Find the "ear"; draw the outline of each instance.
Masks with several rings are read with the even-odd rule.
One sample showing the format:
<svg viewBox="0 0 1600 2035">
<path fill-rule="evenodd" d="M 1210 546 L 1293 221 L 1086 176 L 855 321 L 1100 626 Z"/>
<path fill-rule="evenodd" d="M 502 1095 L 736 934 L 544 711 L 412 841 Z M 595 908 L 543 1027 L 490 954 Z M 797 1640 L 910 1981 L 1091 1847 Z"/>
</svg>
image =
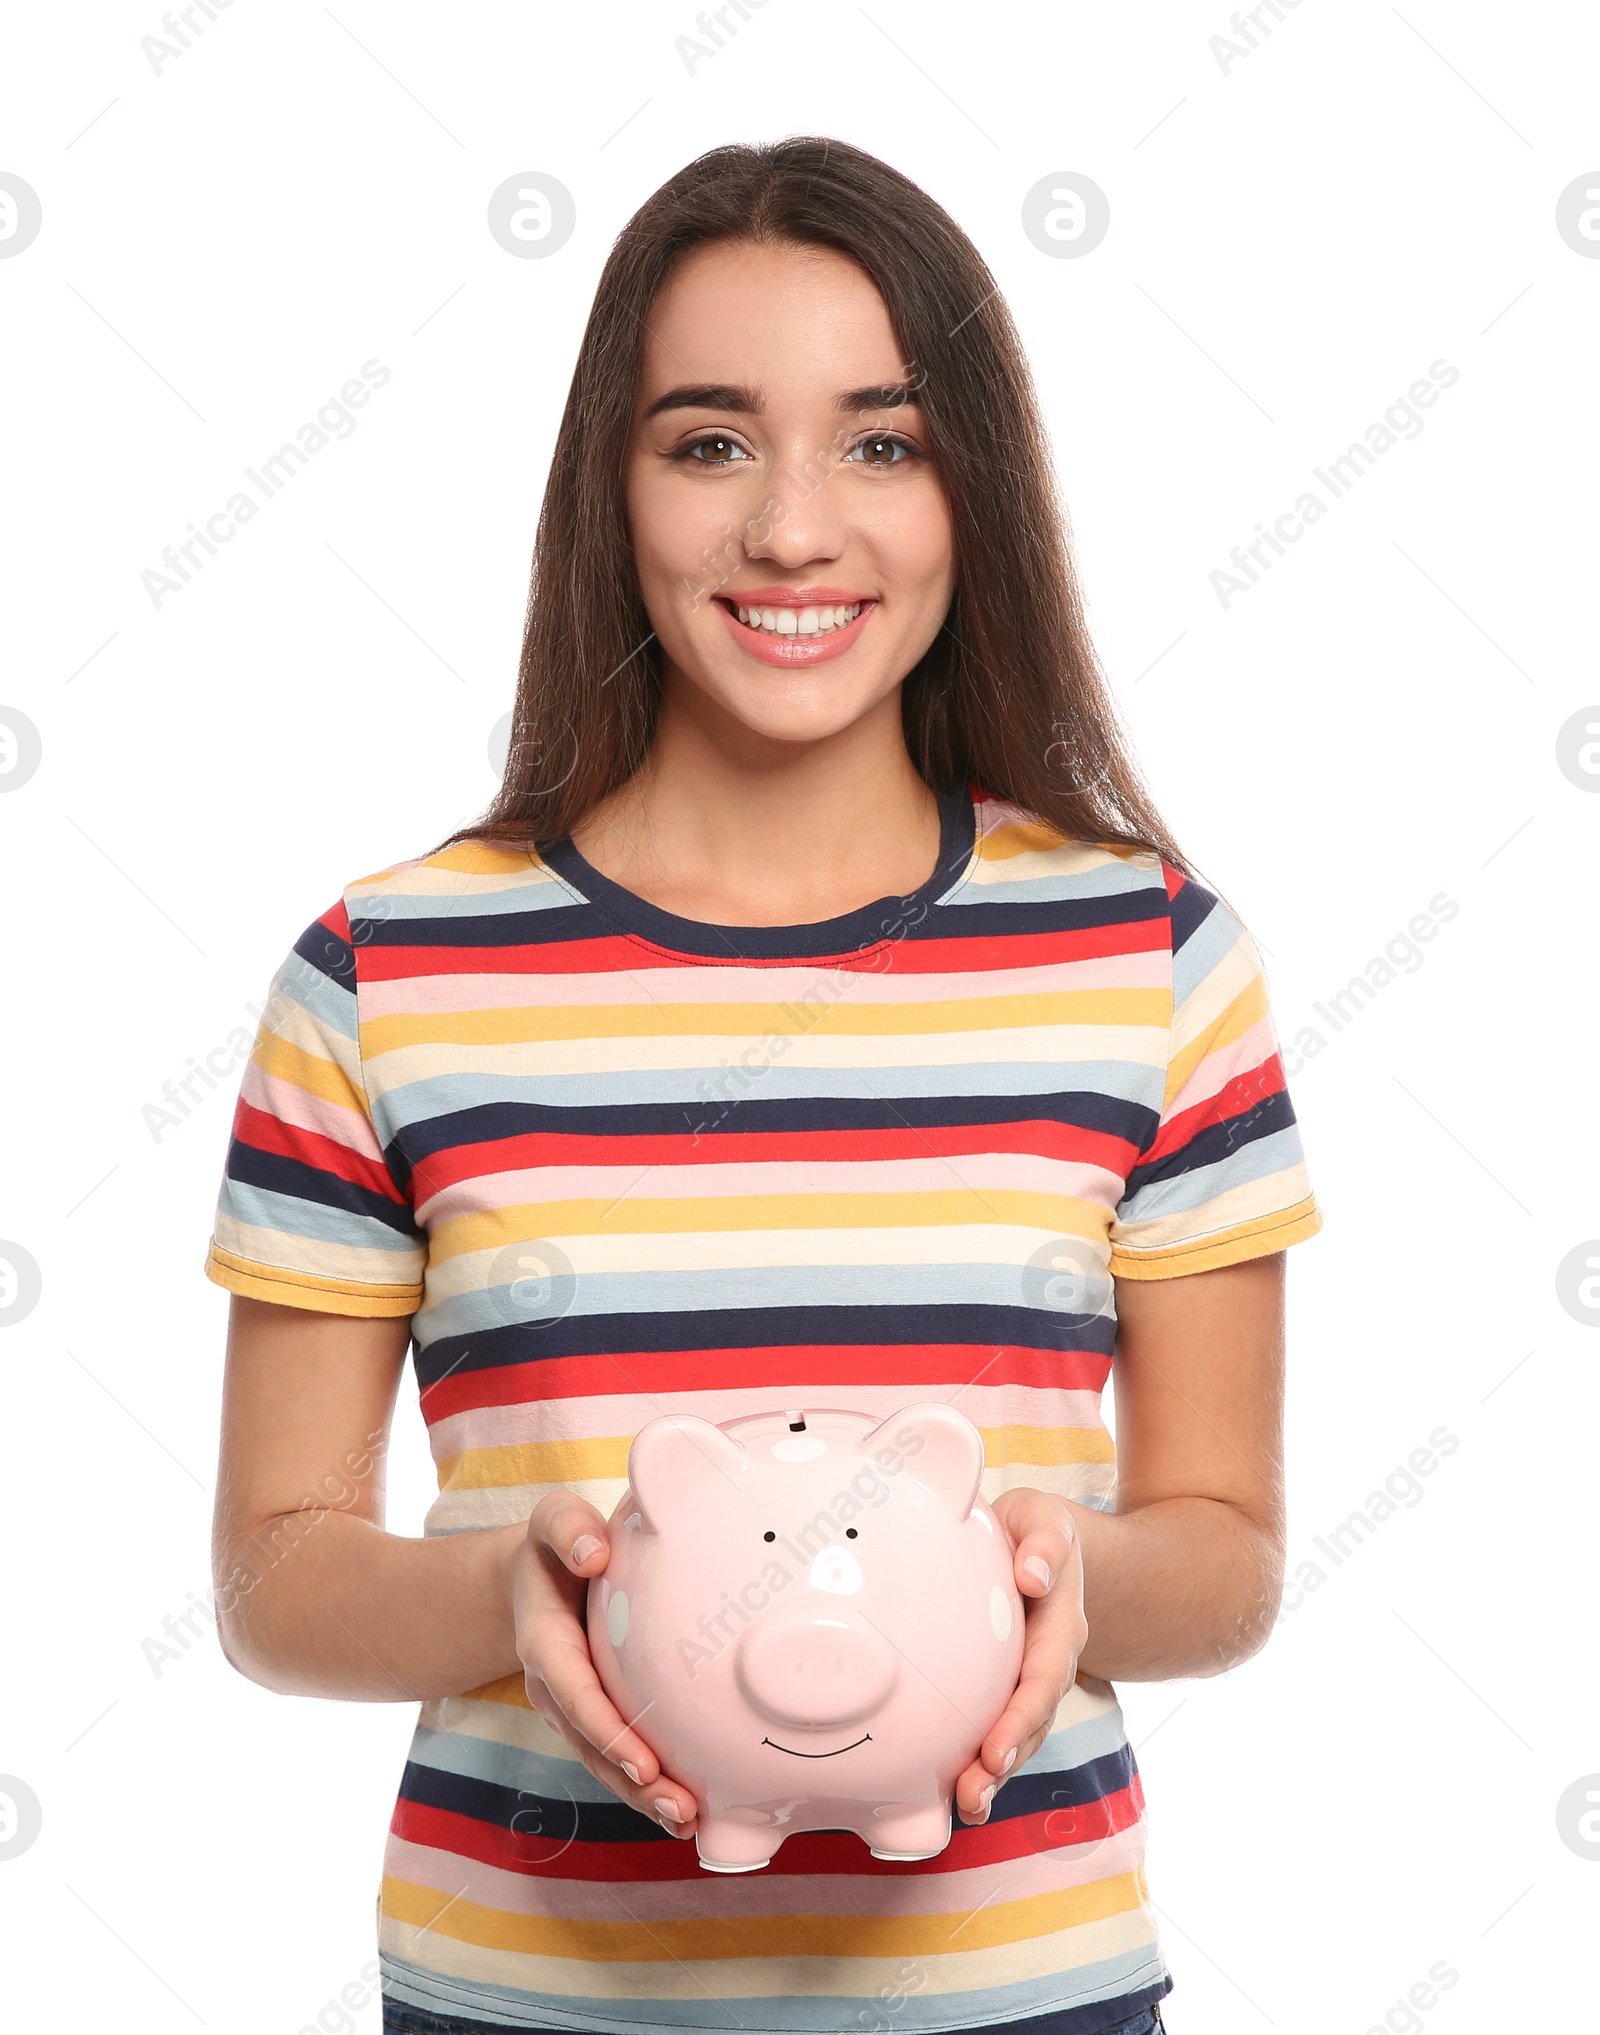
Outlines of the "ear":
<svg viewBox="0 0 1600 2035">
<path fill-rule="evenodd" d="M 884 1453 L 888 1460 L 880 1465 L 891 1477 L 906 1473 L 933 1490 L 963 1522 L 970 1514 L 978 1494 L 984 1465 L 984 1446 L 980 1433 L 966 1417 L 943 1402 L 918 1402 L 887 1417 L 860 1439 L 859 1448 L 870 1458 Z"/>
<path fill-rule="evenodd" d="M 628 1479 L 649 1529 L 658 1531 L 677 1514 L 703 1509 L 697 1501 L 708 1484 L 734 1492 L 740 1491 L 751 1464 L 747 1451 L 719 1427 L 697 1416 L 665 1415 L 647 1422 L 634 1439 L 628 1457 Z"/>
</svg>

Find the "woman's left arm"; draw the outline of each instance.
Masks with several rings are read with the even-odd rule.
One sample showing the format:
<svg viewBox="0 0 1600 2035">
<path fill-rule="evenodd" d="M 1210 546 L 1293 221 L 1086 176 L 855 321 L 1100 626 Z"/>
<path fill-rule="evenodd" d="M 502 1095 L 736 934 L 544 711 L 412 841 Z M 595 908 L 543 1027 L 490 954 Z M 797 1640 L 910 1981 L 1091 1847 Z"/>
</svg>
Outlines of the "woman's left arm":
<svg viewBox="0 0 1600 2035">
<path fill-rule="evenodd" d="M 956 1800 L 964 1821 L 981 1822 L 989 1812 L 984 1795 L 1038 1750 L 1061 1699 L 1079 1671 L 1108 1680 L 1150 1680 L 1217 1675 L 1262 1646 L 1277 1619 L 1285 1562 L 1283 1440 L 1285 1252 L 1231 1266 L 1161 1280 L 1116 1282 L 1115 1415 L 1118 1466 L 1117 1511 L 1109 1513 L 1027 1487 L 1006 1491 L 993 1504 L 1014 1542 L 1016 1582 L 1027 1603 L 1027 1644 L 1018 1691 L 958 1781 Z"/>
</svg>

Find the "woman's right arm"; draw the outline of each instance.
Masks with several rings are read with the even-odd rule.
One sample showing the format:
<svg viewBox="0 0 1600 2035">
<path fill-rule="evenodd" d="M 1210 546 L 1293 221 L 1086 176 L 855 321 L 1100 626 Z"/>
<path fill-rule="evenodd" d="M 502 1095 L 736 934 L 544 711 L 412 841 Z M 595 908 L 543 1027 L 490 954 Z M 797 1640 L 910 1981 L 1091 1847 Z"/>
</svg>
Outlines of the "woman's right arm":
<svg viewBox="0 0 1600 2035">
<path fill-rule="evenodd" d="M 593 1668 L 582 1618 L 588 1578 L 604 1569 L 610 1543 L 603 1514 L 573 1492 L 548 1492 L 526 1523 L 416 1540 L 384 1530 L 384 1465 L 390 1422 L 410 1336 L 410 1321 L 328 1314 L 232 1295 L 212 1550 L 218 1627 L 224 1655 L 246 1677 L 282 1693 L 371 1701 L 424 1700 L 463 1693 L 521 1671 L 530 1698 L 607 1787 L 659 1821 L 658 1798 L 684 1813 L 666 1826 L 683 1835 L 693 1829 L 694 1797 L 686 1787 L 664 1779 L 654 1754 L 611 1705 Z M 598 1543 L 575 1562 L 573 1548 L 588 1534 Z M 624 1759 L 637 1770 L 637 1785 L 620 1767 Z"/>
</svg>

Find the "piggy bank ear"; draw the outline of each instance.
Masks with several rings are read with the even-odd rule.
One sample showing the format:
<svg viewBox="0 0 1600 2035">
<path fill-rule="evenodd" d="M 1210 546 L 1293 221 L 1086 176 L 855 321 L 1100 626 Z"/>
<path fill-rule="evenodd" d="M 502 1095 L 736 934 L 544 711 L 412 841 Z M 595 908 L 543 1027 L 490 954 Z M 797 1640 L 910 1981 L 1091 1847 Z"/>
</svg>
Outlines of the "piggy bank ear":
<svg viewBox="0 0 1600 2035">
<path fill-rule="evenodd" d="M 984 1463 L 983 1437 L 966 1417 L 942 1402 L 921 1402 L 899 1410 L 863 1436 L 859 1445 L 863 1453 L 878 1460 L 891 1479 L 905 1472 L 937 1492 L 948 1502 L 959 1521 L 968 1518 L 979 1490 Z"/>
<path fill-rule="evenodd" d="M 731 1494 L 741 1492 L 751 1464 L 747 1451 L 719 1427 L 697 1416 L 664 1415 L 647 1423 L 634 1438 L 628 1458 L 628 1479 L 649 1528 L 659 1531 L 676 1513 L 702 1509 L 708 1485 Z"/>
</svg>

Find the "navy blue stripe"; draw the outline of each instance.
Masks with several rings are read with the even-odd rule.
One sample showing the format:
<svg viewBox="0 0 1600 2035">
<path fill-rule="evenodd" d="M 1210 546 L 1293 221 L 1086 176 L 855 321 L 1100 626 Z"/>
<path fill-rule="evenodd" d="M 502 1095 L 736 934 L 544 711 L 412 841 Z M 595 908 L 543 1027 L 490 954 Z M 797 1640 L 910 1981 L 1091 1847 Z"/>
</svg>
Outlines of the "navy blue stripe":
<svg viewBox="0 0 1600 2035">
<path fill-rule="evenodd" d="M 293 953 L 353 995 L 357 985 L 355 950 L 351 944 L 319 921 L 313 921 L 294 942 Z"/>
<path fill-rule="evenodd" d="M 1186 877 L 1169 903 L 1172 951 L 1175 957 L 1216 907 L 1219 901 L 1213 893 L 1193 879 Z"/>
<path fill-rule="evenodd" d="M 1242 1112 L 1191 1133 L 1184 1143 L 1155 1162 L 1137 1165 L 1128 1173 L 1125 1194 L 1130 1197 L 1152 1181 L 1179 1177 L 1224 1160 L 1256 1141 L 1288 1128 L 1297 1121 L 1286 1087 Z"/>
<path fill-rule="evenodd" d="M 975 1096 L 971 1094 L 891 1097 L 846 1094 L 782 1099 L 708 1097 L 685 1102 L 626 1104 L 603 1099 L 587 1106 L 555 1106 L 502 1100 L 443 1114 L 409 1125 L 392 1142 L 386 1156 L 398 1178 L 436 1153 L 526 1136 L 580 1135 L 601 1139 L 658 1136 L 943 1129 L 1037 1122 L 1124 1140 L 1139 1151 L 1153 1139 L 1159 1123 L 1158 1111 L 1106 1093 L 1065 1089 L 1044 1094 Z M 874 1069 L 874 1081 L 882 1081 L 886 1070 Z M 1072 1079 L 1073 1069 L 1062 1066 L 1063 1079 Z"/>
<path fill-rule="evenodd" d="M 1173 1988 L 1171 1976 L 1159 1983 L 1122 1996 L 1026 2020 L 1002 2024 L 990 2023 L 979 2029 L 946 2031 L 946 2035 L 1163 2035 L 1164 2025 L 1155 2007 Z M 530 2024 L 512 2025 L 473 2016 L 470 2020 L 441 2015 L 385 1995 L 381 2035 L 530 2035 Z M 751 2015 L 760 2013 L 761 2000 L 745 2002 L 724 1997 L 718 2003 L 732 2016 L 746 2006 Z M 538 2028 L 558 2030 L 562 2024 L 541 2017 Z M 735 2018 L 723 2024 L 730 2031 L 744 2024 Z"/>
<path fill-rule="evenodd" d="M 549 1796 L 534 1790 L 521 1790 L 409 1760 L 401 1777 L 401 1799 L 531 1838 L 599 1843 L 675 1842 L 653 1819 L 618 1798 L 576 1802 L 566 1795 Z M 989 1820 L 991 1824 L 1019 1817 L 1054 1814 L 1059 1828 L 1050 1835 L 1059 1847 L 1084 1840 L 1073 1835 L 1066 1811 L 1095 1804 L 1130 1787 L 1136 1768 L 1131 1747 L 1124 1746 L 1098 1758 L 1064 1770 L 1021 1773 L 1006 1783 L 995 1796 Z M 965 1824 L 957 1817 L 953 1825 L 952 1846 L 988 1826 Z"/>
<path fill-rule="evenodd" d="M 231 1142 L 227 1158 L 227 1177 L 253 1187 L 320 1206 L 337 1209 L 377 1221 L 412 1242 L 425 1242 L 426 1232 L 418 1226 L 410 1205 L 399 1205 L 381 1194 L 287 1155 L 263 1151 L 236 1136 Z"/>
<path fill-rule="evenodd" d="M 1003 1349 L 1040 1350 L 1064 1356 L 1083 1351 L 1110 1358 L 1116 1325 L 1108 1315 L 1084 1316 L 1050 1308 L 973 1304 L 877 1305 L 667 1310 L 563 1316 L 547 1322 L 515 1322 L 462 1335 L 437 1337 L 415 1353 L 418 1384 L 423 1391 L 444 1377 L 560 1357 L 603 1356 L 616 1352 L 687 1353 L 711 1349 L 774 1348 L 817 1345 L 845 1349 L 865 1345 L 971 1344 L 998 1352 Z M 617 1389 L 628 1389 L 627 1377 L 619 1371 Z"/>
</svg>

